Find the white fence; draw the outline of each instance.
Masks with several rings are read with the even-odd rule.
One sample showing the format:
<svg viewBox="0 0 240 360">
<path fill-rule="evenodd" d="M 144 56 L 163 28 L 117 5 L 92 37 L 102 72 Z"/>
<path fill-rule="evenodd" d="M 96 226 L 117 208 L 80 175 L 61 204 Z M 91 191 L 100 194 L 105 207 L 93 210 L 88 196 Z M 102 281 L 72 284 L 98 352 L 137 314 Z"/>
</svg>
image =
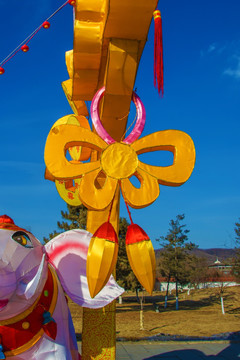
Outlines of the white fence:
<svg viewBox="0 0 240 360">
<path fill-rule="evenodd" d="M 198 284 L 197 289 L 203 289 L 219 287 L 223 285 L 224 287 L 233 286 L 239 286 L 240 284 L 233 281 L 228 281 L 224 282 L 207 282 Z M 155 286 L 155 290 L 158 291 L 166 291 L 168 282 L 156 282 Z M 184 290 L 190 290 L 195 288 L 192 285 L 188 284 L 184 286 L 180 286 L 179 284 L 179 291 Z M 176 282 L 170 282 L 169 285 L 169 292 L 174 291 L 176 286 L 175 283 Z"/>
</svg>

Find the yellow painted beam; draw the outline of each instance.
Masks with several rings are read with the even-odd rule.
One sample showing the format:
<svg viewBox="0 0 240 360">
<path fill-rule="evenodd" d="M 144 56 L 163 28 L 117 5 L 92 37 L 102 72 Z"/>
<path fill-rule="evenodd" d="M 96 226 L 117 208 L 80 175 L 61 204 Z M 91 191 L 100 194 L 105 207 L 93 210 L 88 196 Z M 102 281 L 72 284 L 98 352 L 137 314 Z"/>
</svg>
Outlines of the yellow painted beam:
<svg viewBox="0 0 240 360">
<path fill-rule="evenodd" d="M 63 87 L 66 94 L 72 100 L 91 100 L 96 91 L 103 83 L 106 72 L 107 56 L 110 39 L 133 40 L 139 42 L 139 48 L 137 62 L 138 64 L 140 60 L 142 51 L 145 45 L 149 28 L 151 21 L 153 12 L 157 4 L 157 0 L 81 0 L 77 0 L 74 28 L 74 44 L 73 51 L 68 54 L 67 66 L 70 79 L 63 83 Z"/>
</svg>

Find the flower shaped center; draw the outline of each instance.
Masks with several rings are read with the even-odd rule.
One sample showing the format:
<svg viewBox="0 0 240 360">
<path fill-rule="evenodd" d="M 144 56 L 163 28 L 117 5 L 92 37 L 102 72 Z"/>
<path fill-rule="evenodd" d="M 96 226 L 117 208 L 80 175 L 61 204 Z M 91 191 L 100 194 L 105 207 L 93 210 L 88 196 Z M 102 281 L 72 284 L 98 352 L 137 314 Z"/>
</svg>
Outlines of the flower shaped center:
<svg viewBox="0 0 240 360">
<path fill-rule="evenodd" d="M 129 145 L 122 143 L 113 143 L 106 148 L 103 152 L 100 159 L 102 167 L 107 176 L 117 179 L 127 178 L 134 174 L 137 168 L 138 164 L 138 160 L 136 152 Z"/>
</svg>

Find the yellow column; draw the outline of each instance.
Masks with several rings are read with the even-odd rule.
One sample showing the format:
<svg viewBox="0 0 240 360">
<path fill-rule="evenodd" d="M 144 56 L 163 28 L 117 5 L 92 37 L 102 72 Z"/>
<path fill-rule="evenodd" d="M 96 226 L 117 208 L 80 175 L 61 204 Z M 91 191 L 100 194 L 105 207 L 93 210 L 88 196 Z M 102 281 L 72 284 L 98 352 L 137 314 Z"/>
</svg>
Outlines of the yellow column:
<svg viewBox="0 0 240 360">
<path fill-rule="evenodd" d="M 82 344 L 82 356 L 83 360 L 90 359 L 115 359 L 116 355 L 115 332 L 116 334 L 115 309 L 115 300 L 110 304 L 102 309 L 91 310 L 91 309 L 84 308 L 83 313 L 83 335 L 84 340 Z"/>
<path fill-rule="evenodd" d="M 83 360 L 92 359 L 115 359 L 116 347 L 115 343 L 116 339 L 115 335 L 116 333 L 115 310 L 115 301 L 104 308 L 95 310 L 84 308 L 83 311 L 83 321 L 82 344 L 82 354 Z M 93 233 L 99 226 L 107 220 L 109 209 L 102 211 L 88 211 L 87 230 Z M 116 231 L 118 234 L 119 218 L 119 189 L 117 194 L 115 197 L 111 214 L 111 218 L 110 220 Z"/>
</svg>

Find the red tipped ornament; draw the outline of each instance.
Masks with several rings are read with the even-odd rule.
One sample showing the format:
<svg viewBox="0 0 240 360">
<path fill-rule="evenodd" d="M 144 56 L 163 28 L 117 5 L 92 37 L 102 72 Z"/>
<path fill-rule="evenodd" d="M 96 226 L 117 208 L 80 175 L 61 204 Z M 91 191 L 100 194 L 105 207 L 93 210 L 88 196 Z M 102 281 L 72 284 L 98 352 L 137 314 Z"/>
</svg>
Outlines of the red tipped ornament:
<svg viewBox="0 0 240 360">
<path fill-rule="evenodd" d="M 50 23 L 48 21 L 44 21 L 42 25 L 42 26 L 44 29 L 48 29 L 50 27 Z"/>
<path fill-rule="evenodd" d="M 4 68 L 0 67 L 0 75 L 4 74 L 5 71 Z"/>
<path fill-rule="evenodd" d="M 76 2 L 76 0 L 68 0 L 68 3 L 73 6 L 75 6 Z"/>
<path fill-rule="evenodd" d="M 24 44 L 21 48 L 22 51 L 24 52 L 28 52 L 29 50 L 29 49 L 28 45 Z"/>
<path fill-rule="evenodd" d="M 147 290 L 151 295 L 155 284 L 156 263 L 155 258 L 155 253 L 151 241 L 149 237 L 141 227 L 133 223 L 128 226 L 126 237 L 126 249 L 129 262 L 132 269 L 135 275 L 143 287 Z"/>
<path fill-rule="evenodd" d="M 100 226 L 96 231 L 92 237 L 90 243 L 88 251 L 87 260 L 87 276 L 89 291 L 92 298 L 96 296 L 106 284 L 110 276 L 113 271 L 117 261 L 118 247 L 118 238 L 114 228 L 111 223 L 107 221 Z"/>
</svg>

